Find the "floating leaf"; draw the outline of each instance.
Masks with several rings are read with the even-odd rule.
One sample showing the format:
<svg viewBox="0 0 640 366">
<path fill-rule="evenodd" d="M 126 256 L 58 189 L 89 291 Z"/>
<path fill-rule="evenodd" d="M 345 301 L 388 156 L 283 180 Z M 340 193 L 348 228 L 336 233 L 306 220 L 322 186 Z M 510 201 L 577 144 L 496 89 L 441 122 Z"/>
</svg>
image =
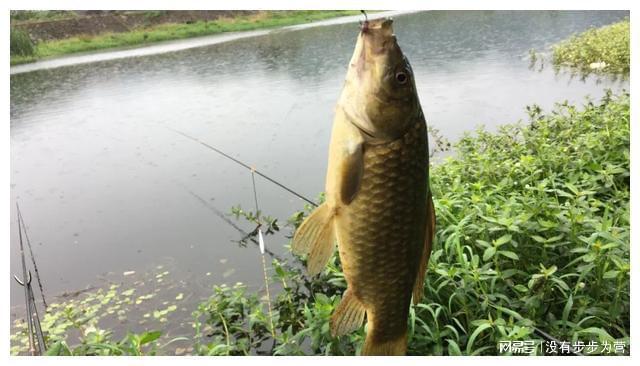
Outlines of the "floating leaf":
<svg viewBox="0 0 640 366">
<path fill-rule="evenodd" d="M 131 289 L 127 290 L 123 292 L 122 293 L 123 296 L 131 296 L 135 291 L 135 289 Z"/>
<path fill-rule="evenodd" d="M 232 268 L 227 270 L 223 273 L 223 278 L 226 278 L 232 275 L 235 271 L 236 270 Z"/>
</svg>

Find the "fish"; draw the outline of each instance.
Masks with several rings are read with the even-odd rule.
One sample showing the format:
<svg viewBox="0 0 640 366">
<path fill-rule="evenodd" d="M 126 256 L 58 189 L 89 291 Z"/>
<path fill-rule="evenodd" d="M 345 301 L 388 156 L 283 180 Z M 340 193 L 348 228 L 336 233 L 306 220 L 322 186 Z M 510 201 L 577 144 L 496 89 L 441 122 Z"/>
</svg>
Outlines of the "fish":
<svg viewBox="0 0 640 366">
<path fill-rule="evenodd" d="M 340 336 L 359 329 L 367 318 L 367 334 L 361 350 L 361 355 L 404 355 L 407 348 L 408 317 L 412 299 L 417 304 L 422 298 L 426 271 L 435 231 L 435 214 L 429 183 L 429 156 L 427 126 L 418 96 L 413 70 L 399 46 L 393 31 L 391 18 L 363 21 L 336 108 L 332 128 L 325 188 L 325 201 L 310 213 L 295 232 L 292 244 L 293 254 L 307 255 L 307 269 L 310 275 L 316 275 L 323 269 L 337 247 L 347 286 L 340 303 L 331 316 L 330 327 L 333 336 Z"/>
</svg>

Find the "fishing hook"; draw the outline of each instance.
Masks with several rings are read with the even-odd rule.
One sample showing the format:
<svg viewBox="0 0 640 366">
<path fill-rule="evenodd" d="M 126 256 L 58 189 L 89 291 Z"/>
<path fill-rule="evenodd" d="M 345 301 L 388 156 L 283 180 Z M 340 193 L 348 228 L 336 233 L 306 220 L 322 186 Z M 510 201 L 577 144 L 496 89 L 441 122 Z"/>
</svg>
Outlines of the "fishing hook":
<svg viewBox="0 0 640 366">
<path fill-rule="evenodd" d="M 360 10 L 360 12 L 364 15 L 365 19 L 365 22 L 368 22 L 368 18 L 365 10 Z"/>
<path fill-rule="evenodd" d="M 361 30 L 364 32 L 366 32 L 368 28 L 368 17 L 365 10 L 361 10 L 361 12 L 364 16 L 365 18 L 364 22 L 362 21 L 360 21 Z"/>
</svg>

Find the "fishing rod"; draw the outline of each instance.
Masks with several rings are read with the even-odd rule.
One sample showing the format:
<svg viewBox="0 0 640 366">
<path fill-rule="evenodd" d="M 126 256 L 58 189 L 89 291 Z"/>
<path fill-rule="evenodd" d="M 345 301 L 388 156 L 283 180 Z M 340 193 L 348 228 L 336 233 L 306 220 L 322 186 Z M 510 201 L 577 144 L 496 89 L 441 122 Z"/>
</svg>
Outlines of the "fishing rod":
<svg viewBox="0 0 640 366">
<path fill-rule="evenodd" d="M 32 356 L 36 354 L 33 335 L 30 298 L 29 292 L 27 287 L 25 284 L 24 289 L 24 293 L 27 312 L 28 342 L 29 340 L 29 351 Z M 24 279 L 23 284 L 30 283 L 30 275 L 28 280 L 27 274 L 26 263 L 24 253 L 24 249 L 22 235 L 21 222 L 18 217 L 19 241 L 21 258 L 23 278 Z M 17 202 L 16 205 L 19 209 Z"/>
<path fill-rule="evenodd" d="M 261 228 L 262 224 L 260 217 L 260 210 L 258 204 L 257 192 L 255 180 L 255 169 L 251 169 L 251 174 L 254 197 L 256 213 L 256 217 L 258 225 L 257 229 L 258 231 L 259 247 L 261 254 L 262 263 L 263 271 L 266 293 L 266 298 L 268 310 L 271 333 L 275 341 L 275 330 L 273 322 L 273 318 L 271 300 L 268 277 L 267 272 L 267 267 L 265 257 L 265 245 L 263 236 Z"/>
<path fill-rule="evenodd" d="M 18 219 L 19 241 L 22 269 L 22 281 L 14 274 L 14 279 L 24 288 L 24 292 L 26 308 L 27 323 L 29 350 L 30 356 L 41 355 L 46 348 L 43 337 L 32 288 L 31 283 L 32 278 L 30 273 L 27 269 L 24 251 L 24 245 L 22 233 L 22 222 L 19 215 Z M 19 205 L 16 203 L 17 209 L 19 213 Z M 34 338 L 34 333 L 37 341 Z"/>
<path fill-rule="evenodd" d="M 33 318 L 34 322 L 35 332 L 39 349 L 40 354 L 43 354 L 47 349 L 42 329 L 38 312 L 34 295 L 33 288 L 29 283 L 28 287 L 31 299 L 31 303 L 33 308 L 33 312 L 32 315 L 36 316 Z"/>
<path fill-rule="evenodd" d="M 17 203 L 16 203 L 18 219 L 22 222 L 22 226 L 26 240 L 28 248 L 30 253 L 31 261 L 33 265 L 36 277 L 40 291 L 45 311 L 48 307 L 45 297 L 43 287 L 38 268 L 36 263 L 31 244 L 24 219 Z"/>
<path fill-rule="evenodd" d="M 16 282 L 27 289 L 28 293 L 26 309 L 27 309 L 27 314 L 28 328 L 32 330 L 29 332 L 30 350 L 31 355 L 40 355 L 46 350 L 46 346 L 37 309 L 33 288 L 31 285 L 32 278 L 30 270 L 28 272 L 28 278 L 26 283 L 18 278 L 16 275 L 13 276 Z M 33 342 L 34 333 L 36 338 L 37 342 Z M 37 344 L 37 349 L 32 345 Z"/>
<path fill-rule="evenodd" d="M 255 174 L 258 174 L 268 180 L 300 198 L 317 207 L 317 204 L 271 178 L 259 172 L 254 168 L 234 158 L 220 150 L 198 139 L 168 126 L 165 127 L 183 136 L 204 146 L 242 166 L 250 170 L 251 174 L 253 192 L 256 214 L 257 227 L 253 232 L 247 233 L 242 229 L 226 217 L 223 213 L 186 187 L 182 185 L 189 193 L 201 202 L 201 204 L 213 211 L 220 218 L 246 236 L 242 240 L 249 238 L 255 244 L 255 240 L 251 238 L 257 234 L 258 238 L 258 245 L 260 250 L 266 293 L 266 299 L 269 316 L 270 328 L 272 336 L 275 341 L 275 328 L 273 322 L 272 308 L 265 253 L 269 254 L 275 258 L 279 257 L 265 248 L 264 239 L 261 228 L 262 224 L 258 202 L 257 190 L 255 180 Z"/>
<path fill-rule="evenodd" d="M 316 207 L 319 206 L 315 202 L 308 198 L 298 193 L 292 189 L 270 177 L 247 164 L 231 156 L 219 149 L 207 143 L 202 141 L 195 137 L 189 135 L 183 132 L 166 125 L 163 125 L 168 129 L 182 136 L 200 144 L 205 147 L 211 150 L 260 176 L 283 189 L 294 195 L 299 198 Z"/>
</svg>

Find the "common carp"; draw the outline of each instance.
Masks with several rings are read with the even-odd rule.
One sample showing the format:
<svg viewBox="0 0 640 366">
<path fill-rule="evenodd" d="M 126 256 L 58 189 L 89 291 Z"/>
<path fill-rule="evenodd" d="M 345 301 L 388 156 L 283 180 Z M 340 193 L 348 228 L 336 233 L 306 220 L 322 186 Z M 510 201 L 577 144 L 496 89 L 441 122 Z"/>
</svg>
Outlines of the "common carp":
<svg viewBox="0 0 640 366">
<path fill-rule="evenodd" d="M 326 201 L 308 216 L 294 235 L 292 247 L 294 253 L 301 255 L 308 254 L 307 265 L 310 274 L 315 275 L 321 271 L 334 251 L 336 242 L 348 288 L 331 318 L 331 331 L 334 336 L 346 334 L 362 326 L 366 314 L 368 329 L 362 351 L 362 355 L 405 355 L 407 346 L 408 314 L 412 297 L 415 304 L 420 301 L 435 228 L 435 216 L 428 180 L 428 138 L 426 122 L 421 108 L 411 66 L 399 47 L 393 31 L 391 18 L 363 22 L 335 113 L 331 138 L 326 185 Z"/>
</svg>

